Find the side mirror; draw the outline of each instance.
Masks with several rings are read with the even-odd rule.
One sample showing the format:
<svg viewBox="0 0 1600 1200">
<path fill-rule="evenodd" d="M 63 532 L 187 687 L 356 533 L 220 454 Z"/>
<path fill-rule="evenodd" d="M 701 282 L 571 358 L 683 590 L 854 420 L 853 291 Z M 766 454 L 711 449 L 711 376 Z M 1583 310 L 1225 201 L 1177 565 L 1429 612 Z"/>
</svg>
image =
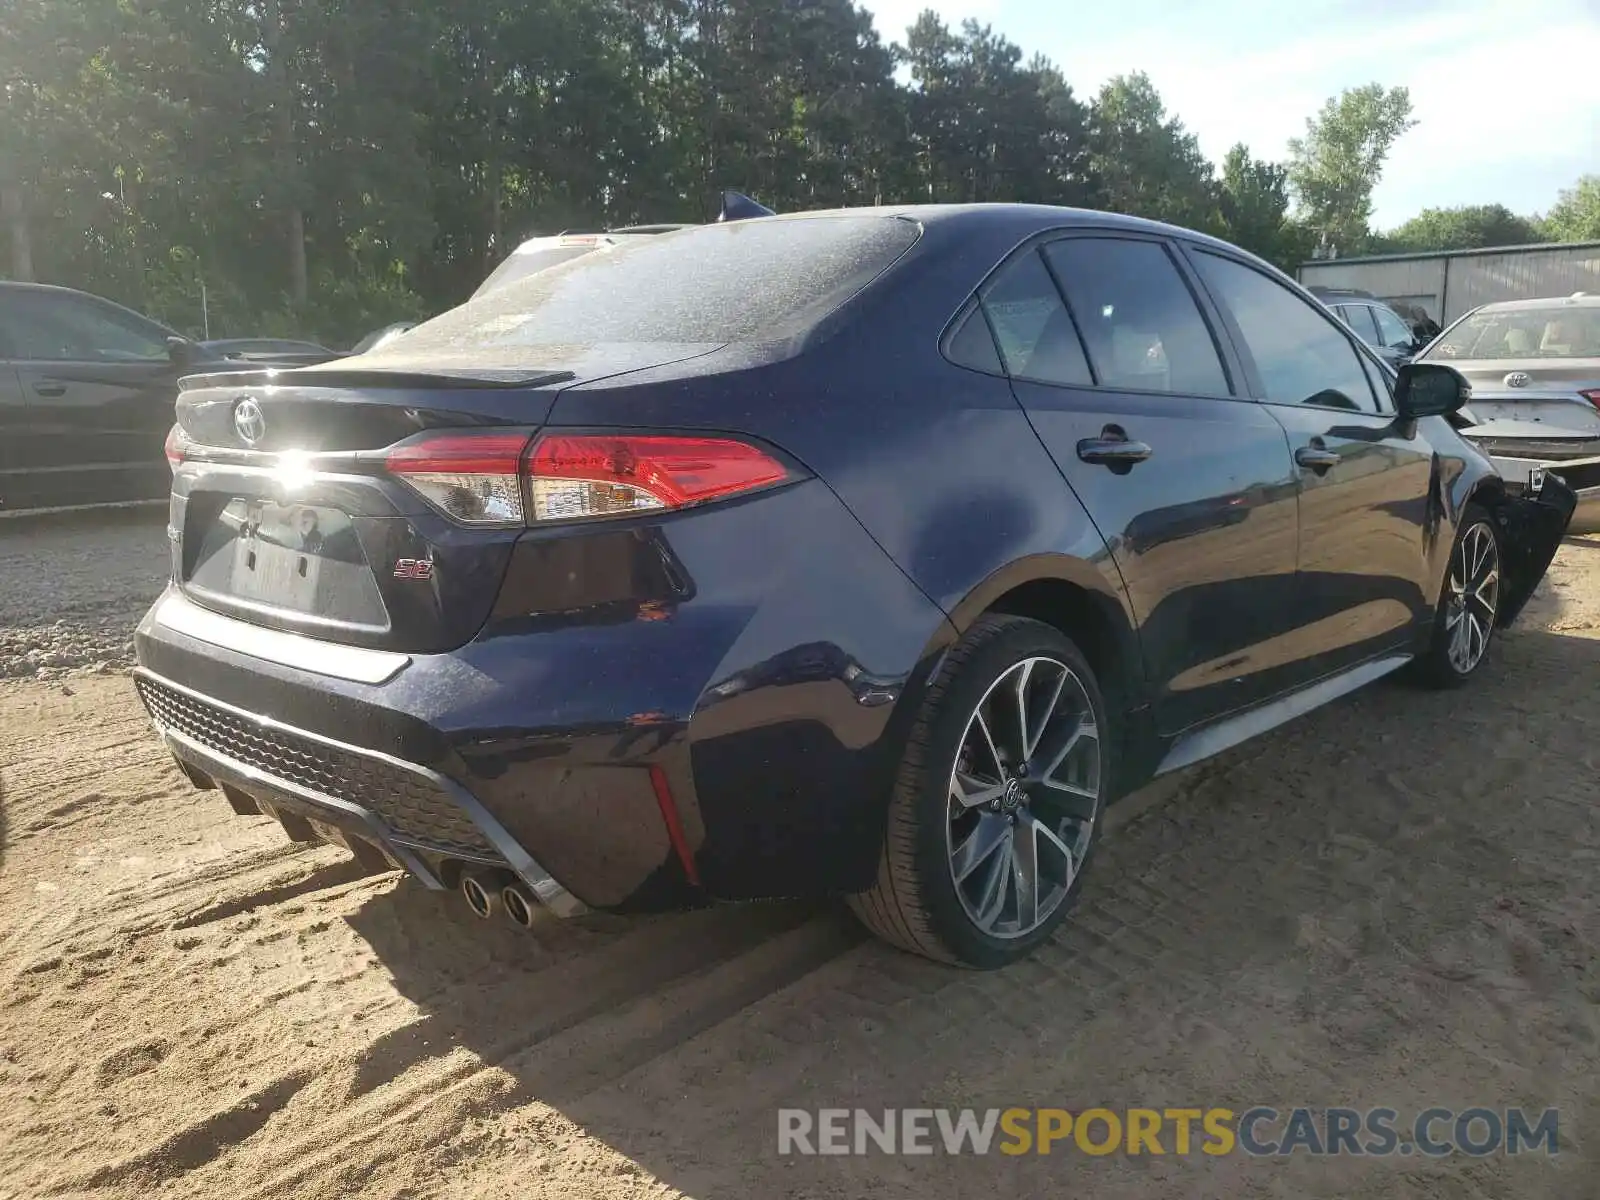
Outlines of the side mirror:
<svg viewBox="0 0 1600 1200">
<path fill-rule="evenodd" d="M 195 365 L 199 355 L 199 348 L 194 342 L 182 337 L 175 336 L 165 339 L 170 361 L 181 371 L 187 371 Z"/>
<path fill-rule="evenodd" d="M 1394 391 L 1397 411 L 1402 420 L 1411 420 L 1426 416 L 1448 415 L 1459 410 L 1470 396 L 1470 387 L 1465 378 L 1454 369 L 1440 364 L 1409 362 L 1399 367 Z"/>
</svg>

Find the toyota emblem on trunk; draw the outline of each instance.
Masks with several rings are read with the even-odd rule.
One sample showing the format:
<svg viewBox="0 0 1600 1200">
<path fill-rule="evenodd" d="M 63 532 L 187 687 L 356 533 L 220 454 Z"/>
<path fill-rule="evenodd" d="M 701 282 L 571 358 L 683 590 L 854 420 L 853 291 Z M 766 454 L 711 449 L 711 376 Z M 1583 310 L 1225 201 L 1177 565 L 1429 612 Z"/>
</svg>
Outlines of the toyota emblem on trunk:
<svg viewBox="0 0 1600 1200">
<path fill-rule="evenodd" d="M 244 397 L 236 405 L 233 412 L 233 421 L 236 432 L 242 441 L 248 446 L 254 446 L 265 434 L 265 419 L 259 405 L 253 398 Z"/>
<path fill-rule="evenodd" d="M 1506 376 L 1504 382 L 1508 387 L 1517 388 L 1526 387 L 1531 381 L 1531 376 L 1524 372 L 1512 372 Z"/>
</svg>

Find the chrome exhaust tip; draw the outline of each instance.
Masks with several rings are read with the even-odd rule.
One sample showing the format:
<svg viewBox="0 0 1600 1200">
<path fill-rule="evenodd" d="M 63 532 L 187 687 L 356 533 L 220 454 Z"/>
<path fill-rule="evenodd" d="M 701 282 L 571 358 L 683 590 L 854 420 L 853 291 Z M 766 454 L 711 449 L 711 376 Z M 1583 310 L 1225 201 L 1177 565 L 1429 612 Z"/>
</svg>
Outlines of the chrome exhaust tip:
<svg viewBox="0 0 1600 1200">
<path fill-rule="evenodd" d="M 536 918 L 535 911 L 538 906 L 536 901 L 523 883 L 514 880 L 503 888 L 500 895 L 503 908 L 512 921 L 524 928 L 531 928 Z"/>
<path fill-rule="evenodd" d="M 488 919 L 493 916 L 498 902 L 498 892 L 493 879 L 474 872 L 463 873 L 459 886 L 462 894 L 473 913 L 482 919 Z"/>
</svg>

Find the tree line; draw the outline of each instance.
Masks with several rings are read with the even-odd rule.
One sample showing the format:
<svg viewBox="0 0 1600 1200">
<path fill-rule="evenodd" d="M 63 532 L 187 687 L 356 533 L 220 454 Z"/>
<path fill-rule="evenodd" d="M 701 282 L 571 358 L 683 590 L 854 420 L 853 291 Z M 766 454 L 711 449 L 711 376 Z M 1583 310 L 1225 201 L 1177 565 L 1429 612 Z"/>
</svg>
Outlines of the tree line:
<svg viewBox="0 0 1600 1200">
<path fill-rule="evenodd" d="M 1503 211 L 1426 213 L 1384 238 L 1370 231 L 1371 195 L 1390 151 L 1412 122 L 1406 89 L 1368 85 L 1331 98 L 1279 163 L 1238 144 L 1216 166 L 1142 73 L 1126 74 L 1081 97 L 1053 63 L 975 21 L 954 28 L 929 11 L 889 44 L 853 0 L 365 0 L 9 0 L 0 10 L 0 259 L 13 275 L 85 287 L 197 332 L 203 288 L 212 335 L 309 333 L 339 344 L 385 322 L 424 315 L 458 303 L 522 237 L 568 229 L 709 219 L 722 188 L 740 189 L 778 210 L 918 201 L 1020 201 L 1101 207 L 1215 232 L 1289 268 L 1326 246 L 1340 253 L 1482 237 L 1600 237 L 1592 224 L 1600 179 L 1581 183 L 1564 226 L 1555 212 L 1536 224 Z"/>
</svg>

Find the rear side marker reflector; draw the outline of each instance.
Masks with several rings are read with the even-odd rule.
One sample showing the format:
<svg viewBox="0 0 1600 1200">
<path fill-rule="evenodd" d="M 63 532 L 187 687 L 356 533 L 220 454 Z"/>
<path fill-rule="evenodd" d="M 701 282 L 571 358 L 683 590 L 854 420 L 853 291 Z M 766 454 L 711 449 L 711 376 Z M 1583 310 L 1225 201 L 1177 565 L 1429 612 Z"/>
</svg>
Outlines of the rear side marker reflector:
<svg viewBox="0 0 1600 1200">
<path fill-rule="evenodd" d="M 697 887 L 701 886 L 701 880 L 664 769 L 658 764 L 651 764 L 648 772 L 661 814 L 673 849 L 690 883 Z"/>
<path fill-rule="evenodd" d="M 791 473 L 783 464 L 756 446 L 735 439 L 651 434 L 545 434 L 530 442 L 526 434 L 459 432 L 430 435 L 400 445 L 386 454 L 386 469 L 451 518 L 469 526 L 506 527 L 671 510 L 733 496 L 787 481 Z"/>
</svg>

